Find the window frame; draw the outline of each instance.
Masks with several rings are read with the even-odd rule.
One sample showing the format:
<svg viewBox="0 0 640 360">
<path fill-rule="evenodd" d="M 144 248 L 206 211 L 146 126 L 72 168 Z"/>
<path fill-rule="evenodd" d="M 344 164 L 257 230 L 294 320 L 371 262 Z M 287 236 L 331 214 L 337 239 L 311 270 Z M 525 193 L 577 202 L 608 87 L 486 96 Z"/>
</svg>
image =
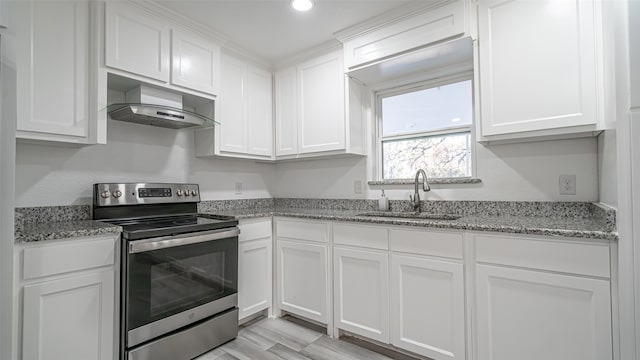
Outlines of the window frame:
<svg viewBox="0 0 640 360">
<path fill-rule="evenodd" d="M 374 146 L 375 160 L 373 165 L 375 169 L 375 179 L 379 181 L 390 181 L 405 180 L 407 179 L 384 179 L 383 174 L 383 162 L 382 145 L 384 141 L 405 140 L 427 137 L 463 133 L 470 132 L 470 168 L 471 172 L 470 176 L 445 178 L 429 178 L 432 179 L 470 179 L 476 177 L 476 143 L 475 138 L 476 134 L 475 107 L 474 75 L 472 71 L 468 71 L 454 75 L 387 88 L 375 92 L 374 129 Z M 472 117 L 471 124 L 467 125 L 452 126 L 430 131 L 410 132 L 394 134 L 383 138 L 382 99 L 386 97 L 395 96 L 441 86 L 448 85 L 463 81 L 471 81 L 471 87 L 472 97 L 471 101 Z"/>
</svg>

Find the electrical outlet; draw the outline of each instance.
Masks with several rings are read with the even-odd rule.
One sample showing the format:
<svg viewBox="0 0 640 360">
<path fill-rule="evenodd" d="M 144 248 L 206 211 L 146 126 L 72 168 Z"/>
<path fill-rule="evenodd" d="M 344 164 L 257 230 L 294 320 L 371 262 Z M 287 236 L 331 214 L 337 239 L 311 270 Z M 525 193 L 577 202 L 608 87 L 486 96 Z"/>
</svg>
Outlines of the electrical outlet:
<svg viewBox="0 0 640 360">
<path fill-rule="evenodd" d="M 241 195 L 243 190 L 242 189 L 243 185 L 242 182 L 236 182 L 235 185 L 235 194 L 237 195 Z"/>
<path fill-rule="evenodd" d="M 357 194 L 362 194 L 362 181 L 358 180 L 357 180 L 355 181 L 354 182 L 354 193 Z"/>
<path fill-rule="evenodd" d="M 559 194 L 562 195 L 576 195 L 576 175 L 560 175 L 559 178 Z"/>
</svg>

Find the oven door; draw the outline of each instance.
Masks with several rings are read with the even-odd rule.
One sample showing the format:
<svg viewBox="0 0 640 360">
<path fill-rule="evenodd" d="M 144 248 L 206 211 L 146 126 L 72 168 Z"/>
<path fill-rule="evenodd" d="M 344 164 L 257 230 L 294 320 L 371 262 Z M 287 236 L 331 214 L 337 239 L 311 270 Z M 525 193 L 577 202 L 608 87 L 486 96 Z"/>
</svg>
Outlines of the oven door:
<svg viewBox="0 0 640 360">
<path fill-rule="evenodd" d="M 127 334 L 127 349 L 223 311 L 237 306 L 238 228 L 230 228 L 133 241 L 129 242 L 126 256 L 125 323 Z"/>
</svg>

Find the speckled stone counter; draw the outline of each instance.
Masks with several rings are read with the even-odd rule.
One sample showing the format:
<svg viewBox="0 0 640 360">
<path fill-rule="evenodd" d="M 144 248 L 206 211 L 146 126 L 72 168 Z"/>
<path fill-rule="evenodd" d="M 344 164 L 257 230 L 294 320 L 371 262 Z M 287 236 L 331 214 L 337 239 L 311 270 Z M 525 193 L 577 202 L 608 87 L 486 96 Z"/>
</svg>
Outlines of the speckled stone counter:
<svg viewBox="0 0 640 360">
<path fill-rule="evenodd" d="M 275 207 L 270 209 L 265 208 L 259 209 L 233 209 L 210 212 L 212 214 L 234 216 L 238 219 L 245 219 L 269 216 L 276 216 L 335 221 L 359 222 L 363 223 L 408 226 L 475 231 L 486 231 L 538 235 L 572 237 L 611 240 L 617 239 L 615 232 L 607 231 L 605 223 L 601 219 L 587 218 L 516 216 L 464 216 L 455 220 L 408 219 L 402 218 L 393 218 L 362 216 L 363 210 L 339 210 L 323 209 L 283 208 Z"/>
<path fill-rule="evenodd" d="M 48 240 L 111 234 L 116 235 L 122 231 L 122 227 L 91 220 L 91 208 L 87 205 L 73 205 L 71 206 L 53 206 L 21 208 L 16 208 L 15 225 L 15 243 L 21 243 L 43 241 Z"/>
<path fill-rule="evenodd" d="M 78 221 L 71 221 L 24 224 L 21 232 L 16 232 L 16 243 L 22 243 L 58 239 L 112 234 L 116 235 L 123 231 L 121 227 L 97 221 L 87 220 L 82 220 Z"/>
<path fill-rule="evenodd" d="M 246 207 L 232 208 L 233 203 L 219 204 L 215 202 L 207 202 L 199 210 L 204 213 L 233 216 L 239 219 L 245 219 L 272 216 L 279 216 L 334 221 L 358 222 L 363 223 L 465 230 L 472 231 L 484 231 L 611 240 L 617 239 L 615 228 L 615 211 L 597 204 L 580 202 L 505 202 L 483 201 L 422 201 L 422 211 L 437 214 L 454 214 L 462 217 L 455 220 L 410 219 L 363 216 L 361 214 L 377 210 L 377 200 L 307 199 L 275 199 L 273 206 L 264 206 L 268 203 L 255 203 L 256 207 Z M 392 200 L 389 207 L 394 211 L 412 211 L 409 201 Z"/>
<path fill-rule="evenodd" d="M 591 203 L 577 202 L 506 202 L 484 201 L 422 201 L 422 211 L 437 214 L 454 214 L 461 217 L 455 220 L 411 219 L 364 216 L 360 214 L 377 210 L 377 200 L 357 199 L 296 199 L 278 198 L 274 199 L 259 199 L 204 201 L 199 204 L 198 209 L 201 213 L 233 216 L 239 219 L 279 216 L 334 221 L 338 221 L 476 231 L 482 231 L 613 240 L 617 239 L 615 210 Z M 117 234 L 122 231 L 121 227 L 91 220 L 90 205 L 25 208 L 16 208 L 16 231 L 16 243 L 107 234 Z M 408 201 L 392 200 L 389 207 L 393 211 L 409 211 L 413 208 Z"/>
</svg>

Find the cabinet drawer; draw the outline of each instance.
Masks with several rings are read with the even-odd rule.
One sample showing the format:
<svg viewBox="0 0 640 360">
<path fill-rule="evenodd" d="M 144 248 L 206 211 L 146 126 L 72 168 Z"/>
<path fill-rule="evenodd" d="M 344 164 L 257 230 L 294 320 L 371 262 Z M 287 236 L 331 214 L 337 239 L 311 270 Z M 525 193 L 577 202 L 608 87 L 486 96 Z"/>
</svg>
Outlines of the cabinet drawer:
<svg viewBox="0 0 640 360">
<path fill-rule="evenodd" d="M 239 225 L 241 232 L 239 236 L 239 242 L 243 242 L 253 240 L 264 238 L 271 237 L 272 231 L 272 225 L 270 219 L 261 219 L 258 221 L 251 221 L 247 222 L 241 221 Z"/>
<path fill-rule="evenodd" d="M 389 249 L 388 238 L 388 231 L 386 228 L 374 226 L 362 226 L 342 224 L 336 223 L 333 227 L 333 238 L 335 244 L 351 245 L 361 247 L 366 247 L 376 249 L 387 250 Z"/>
<path fill-rule="evenodd" d="M 327 242 L 327 224 L 323 222 L 304 221 L 286 220 L 277 220 L 276 231 L 278 237 L 281 237 L 293 239 L 305 240 L 321 242 Z"/>
<path fill-rule="evenodd" d="M 475 235 L 477 261 L 482 262 L 554 271 L 601 277 L 610 277 L 609 248 L 607 244 L 593 244 L 542 238 L 529 238 L 513 236 L 483 235 Z"/>
<path fill-rule="evenodd" d="M 462 233 L 427 230 L 413 230 L 391 229 L 389 234 L 391 250 L 394 251 L 418 254 L 447 257 L 459 259 L 463 259 L 463 238 Z"/>
<path fill-rule="evenodd" d="M 115 237 L 104 237 L 96 239 L 80 239 L 62 243 L 48 244 L 40 246 L 28 247 L 23 250 L 23 279 L 25 280 L 82 270 L 106 266 L 112 266 L 115 262 Z"/>
</svg>

